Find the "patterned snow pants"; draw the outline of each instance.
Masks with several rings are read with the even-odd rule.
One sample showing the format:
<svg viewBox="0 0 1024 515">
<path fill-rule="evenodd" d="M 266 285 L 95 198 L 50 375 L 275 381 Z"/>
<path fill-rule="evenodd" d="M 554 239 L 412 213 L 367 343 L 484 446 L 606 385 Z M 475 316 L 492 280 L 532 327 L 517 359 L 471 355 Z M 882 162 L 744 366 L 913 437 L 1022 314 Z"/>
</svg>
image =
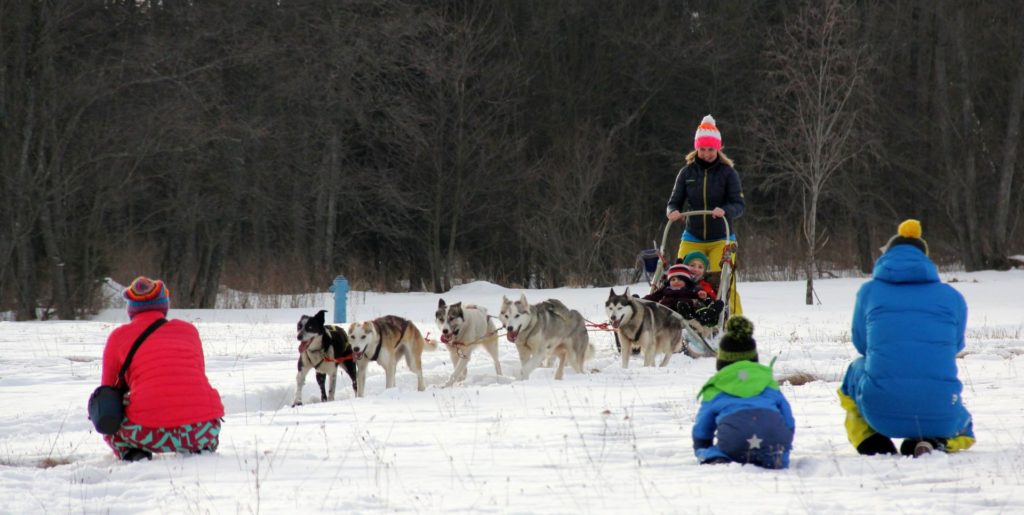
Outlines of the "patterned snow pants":
<svg viewBox="0 0 1024 515">
<path fill-rule="evenodd" d="M 111 435 L 105 435 L 104 439 L 119 459 L 123 459 L 125 453 L 132 449 L 139 449 L 155 453 L 176 452 L 185 453 L 212 452 L 217 450 L 219 443 L 219 434 L 221 426 L 220 419 L 168 428 L 156 428 L 146 427 L 133 423 L 129 420 L 125 420 L 118 431 Z"/>
</svg>

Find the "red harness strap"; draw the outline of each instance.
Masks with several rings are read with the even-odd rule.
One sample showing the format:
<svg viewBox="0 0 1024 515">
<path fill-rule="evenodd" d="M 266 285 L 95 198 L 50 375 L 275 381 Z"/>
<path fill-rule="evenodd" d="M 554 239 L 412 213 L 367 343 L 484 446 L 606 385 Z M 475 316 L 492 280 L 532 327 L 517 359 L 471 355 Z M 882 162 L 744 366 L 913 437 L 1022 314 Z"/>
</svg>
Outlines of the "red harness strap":
<svg viewBox="0 0 1024 515">
<path fill-rule="evenodd" d="M 354 353 L 350 353 L 345 356 L 338 358 L 330 358 L 325 356 L 322 361 L 328 362 L 332 362 L 339 363 L 354 360 Z"/>
<path fill-rule="evenodd" d="M 611 327 L 609 323 L 605 322 L 606 323 L 597 323 L 584 319 L 586 327 L 593 328 L 595 329 L 593 330 L 608 331 L 610 332 L 616 330 Z"/>
</svg>

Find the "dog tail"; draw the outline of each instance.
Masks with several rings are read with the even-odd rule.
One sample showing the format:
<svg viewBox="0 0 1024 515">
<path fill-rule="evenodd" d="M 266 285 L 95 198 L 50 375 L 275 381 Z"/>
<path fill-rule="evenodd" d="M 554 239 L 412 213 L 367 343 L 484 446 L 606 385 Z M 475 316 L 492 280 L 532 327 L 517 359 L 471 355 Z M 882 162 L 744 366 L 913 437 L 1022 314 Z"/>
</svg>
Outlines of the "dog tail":
<svg viewBox="0 0 1024 515">
<path fill-rule="evenodd" d="M 426 350 L 433 351 L 437 350 L 437 342 L 432 339 L 425 339 L 421 332 L 419 331 L 418 327 L 411 323 L 409 331 L 412 333 L 413 338 L 423 342 L 423 348 Z"/>
</svg>

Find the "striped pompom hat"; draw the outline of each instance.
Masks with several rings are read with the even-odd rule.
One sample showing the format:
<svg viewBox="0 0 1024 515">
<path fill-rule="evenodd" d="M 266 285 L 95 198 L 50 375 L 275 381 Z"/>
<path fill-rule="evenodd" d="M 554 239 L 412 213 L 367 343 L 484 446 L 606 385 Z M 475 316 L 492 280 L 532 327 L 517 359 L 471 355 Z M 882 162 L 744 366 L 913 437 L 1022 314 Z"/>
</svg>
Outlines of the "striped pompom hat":
<svg viewBox="0 0 1024 515">
<path fill-rule="evenodd" d="M 674 277 L 679 277 L 686 282 L 693 282 L 693 276 L 691 270 L 684 264 L 678 263 L 669 268 L 666 274 L 666 279 L 671 279 Z"/>
<path fill-rule="evenodd" d="M 127 302 L 127 310 L 130 318 L 141 312 L 153 310 L 161 311 L 165 316 L 169 308 L 169 294 L 167 288 L 161 280 L 154 280 L 144 276 L 141 276 L 132 281 L 129 287 L 124 290 L 123 295 Z"/>
<path fill-rule="evenodd" d="M 722 139 L 721 134 L 716 125 L 714 118 L 709 114 L 703 118 L 695 133 L 694 145 L 694 149 L 710 147 L 720 151 L 722 147 Z"/>
</svg>

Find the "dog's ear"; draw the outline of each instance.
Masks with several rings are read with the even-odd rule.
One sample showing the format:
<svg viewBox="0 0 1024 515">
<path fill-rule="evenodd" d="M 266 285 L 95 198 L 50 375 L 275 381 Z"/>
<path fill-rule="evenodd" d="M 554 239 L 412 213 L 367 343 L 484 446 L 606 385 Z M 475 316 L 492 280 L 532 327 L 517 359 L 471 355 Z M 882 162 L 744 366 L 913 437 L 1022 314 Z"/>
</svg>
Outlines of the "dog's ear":
<svg viewBox="0 0 1024 515">
<path fill-rule="evenodd" d="M 608 296 L 612 297 L 616 296 L 616 292 L 615 292 L 614 288 L 610 288 L 610 295 Z"/>
<path fill-rule="evenodd" d="M 446 304 L 443 298 L 441 299 L 439 299 L 438 308 L 443 308 L 447 305 Z"/>
<path fill-rule="evenodd" d="M 623 296 L 628 297 L 630 296 L 630 292 L 629 287 L 627 287 L 624 292 Z"/>
<path fill-rule="evenodd" d="M 521 293 L 520 302 L 523 304 L 528 304 L 527 298 L 526 297 L 524 293 Z"/>
<path fill-rule="evenodd" d="M 313 318 L 315 319 L 319 319 L 321 325 L 323 324 L 325 317 L 326 310 L 319 310 Z"/>
</svg>

